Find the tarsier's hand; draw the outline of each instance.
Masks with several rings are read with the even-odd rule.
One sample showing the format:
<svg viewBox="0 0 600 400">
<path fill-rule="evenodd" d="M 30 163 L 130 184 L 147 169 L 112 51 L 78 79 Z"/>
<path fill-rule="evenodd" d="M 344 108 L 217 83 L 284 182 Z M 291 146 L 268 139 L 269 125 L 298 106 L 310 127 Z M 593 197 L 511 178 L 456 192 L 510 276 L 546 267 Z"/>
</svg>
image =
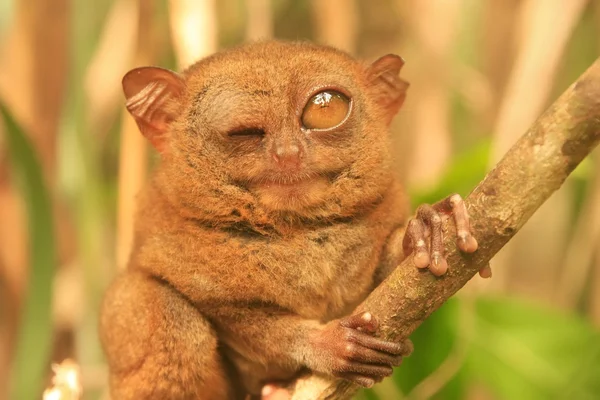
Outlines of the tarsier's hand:
<svg viewBox="0 0 600 400">
<path fill-rule="evenodd" d="M 332 321 L 312 339 L 316 364 L 313 369 L 323 372 L 327 372 L 335 376 L 352 381 L 364 387 L 370 387 L 384 378 L 391 375 L 393 371 L 392 367 L 400 364 L 403 356 L 410 355 L 413 347 L 410 341 L 400 344 L 379 339 L 373 336 L 379 326 L 375 317 L 368 312 Z"/>
<path fill-rule="evenodd" d="M 466 253 L 471 253 L 477 250 L 478 244 L 471 231 L 468 213 L 463 199 L 457 193 L 433 205 L 422 205 L 417 208 L 416 217 L 410 220 L 407 226 L 403 242 L 403 249 L 406 256 L 412 254 L 415 265 L 419 268 L 429 268 L 432 273 L 437 276 L 443 275 L 447 271 L 448 267 L 444 254 L 442 231 L 443 219 L 453 217 L 456 227 L 456 242 L 459 249 Z M 489 265 L 479 271 L 479 275 L 485 278 L 491 277 L 491 270 Z"/>
</svg>

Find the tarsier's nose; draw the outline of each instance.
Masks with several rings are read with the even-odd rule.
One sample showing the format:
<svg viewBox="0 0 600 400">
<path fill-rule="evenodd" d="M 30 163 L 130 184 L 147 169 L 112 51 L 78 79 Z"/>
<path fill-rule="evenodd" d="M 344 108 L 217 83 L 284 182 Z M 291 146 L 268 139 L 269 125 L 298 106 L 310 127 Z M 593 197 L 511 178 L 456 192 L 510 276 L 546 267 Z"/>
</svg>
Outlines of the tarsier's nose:
<svg viewBox="0 0 600 400">
<path fill-rule="evenodd" d="M 296 168 L 300 166 L 301 160 L 303 156 L 303 152 L 301 144 L 294 140 L 279 140 L 274 143 L 272 155 L 273 159 L 282 167 L 287 168 Z"/>
</svg>

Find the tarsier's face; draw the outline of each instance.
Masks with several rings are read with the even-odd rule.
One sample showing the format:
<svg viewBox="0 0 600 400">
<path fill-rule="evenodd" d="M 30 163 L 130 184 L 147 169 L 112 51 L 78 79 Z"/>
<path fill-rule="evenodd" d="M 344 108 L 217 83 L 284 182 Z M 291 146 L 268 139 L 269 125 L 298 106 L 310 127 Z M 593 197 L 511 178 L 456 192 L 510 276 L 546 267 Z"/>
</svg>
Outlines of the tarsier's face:
<svg viewBox="0 0 600 400">
<path fill-rule="evenodd" d="M 236 100 L 246 102 L 256 108 L 253 112 L 247 108 L 248 114 L 232 112 L 223 129 L 218 129 L 218 145 L 230 161 L 228 172 L 232 181 L 254 193 L 264 205 L 272 209 L 284 209 L 315 204 L 321 202 L 327 189 L 349 165 L 353 161 L 351 154 L 342 154 L 353 138 L 351 126 L 352 98 L 348 91 L 336 86 L 328 85 L 296 93 L 290 98 L 275 95 L 274 89 L 261 89 L 249 94 L 242 92 L 231 95 L 232 109 L 246 109 L 235 104 Z M 215 103 L 227 107 L 229 93 L 225 93 L 223 101 Z"/>
<path fill-rule="evenodd" d="M 361 131 L 358 115 L 362 111 L 355 106 L 357 88 L 349 71 L 340 71 L 324 61 L 302 60 L 291 67 L 274 61 L 258 58 L 238 63 L 231 69 L 207 78 L 202 75 L 190 77 L 190 84 L 204 88 L 193 100 L 188 112 L 201 117 L 191 119 L 191 129 L 202 138 L 202 146 L 208 154 L 218 154 L 222 159 L 223 170 L 231 181 L 255 194 L 263 205 L 273 209 L 283 209 L 314 205 L 322 201 L 328 189 L 357 158 L 356 147 Z"/>
<path fill-rule="evenodd" d="M 216 55 L 197 63 L 184 73 L 178 95 L 179 103 L 175 106 L 165 151 L 178 159 L 185 158 L 185 167 L 203 171 L 204 177 L 252 194 L 262 206 L 275 211 L 295 210 L 320 206 L 325 202 L 332 200 L 332 195 L 344 181 L 365 179 L 366 170 L 386 162 L 387 152 L 386 130 L 390 118 L 389 111 L 378 103 L 382 90 L 367 72 L 367 68 L 341 52 L 313 45 L 267 42 Z"/>
</svg>

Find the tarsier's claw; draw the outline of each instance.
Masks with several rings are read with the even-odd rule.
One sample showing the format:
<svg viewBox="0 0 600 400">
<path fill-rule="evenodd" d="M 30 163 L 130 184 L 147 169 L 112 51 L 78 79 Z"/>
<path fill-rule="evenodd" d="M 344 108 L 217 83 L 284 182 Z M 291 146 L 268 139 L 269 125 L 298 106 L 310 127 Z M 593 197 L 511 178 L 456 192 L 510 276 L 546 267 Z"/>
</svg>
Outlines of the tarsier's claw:
<svg viewBox="0 0 600 400">
<path fill-rule="evenodd" d="M 430 264 L 431 262 L 430 257 L 428 253 L 424 251 L 420 252 L 415 252 L 415 254 L 413 258 L 415 265 L 419 268 L 427 268 Z"/>
<path fill-rule="evenodd" d="M 456 227 L 456 243 L 461 252 L 472 253 L 476 251 L 478 247 L 477 241 L 471 232 L 468 213 L 463 199 L 458 194 L 454 194 L 434 205 L 421 205 L 417 210 L 415 218 L 409 221 L 403 243 L 405 255 L 412 253 L 414 263 L 416 267 L 421 268 L 429 267 L 430 271 L 436 276 L 440 276 L 446 273 L 448 269 L 448 265 L 444 255 L 442 228 L 443 219 L 452 216 Z M 491 276 L 491 270 L 488 265 L 480 271 L 480 276 L 486 278 Z"/>
<path fill-rule="evenodd" d="M 431 257 L 431 262 L 429 266 L 430 270 L 434 275 L 439 276 L 445 274 L 448 268 L 447 262 L 443 256 L 440 252 L 434 252 Z"/>
<path fill-rule="evenodd" d="M 480 277 L 485 278 L 491 278 L 492 276 L 492 271 L 490 266 L 488 263 L 488 265 L 481 269 L 479 272 Z"/>
<path fill-rule="evenodd" d="M 457 233 L 457 244 L 460 250 L 467 253 L 471 253 L 477 250 L 478 244 L 475 238 L 468 232 L 461 231 Z"/>
</svg>

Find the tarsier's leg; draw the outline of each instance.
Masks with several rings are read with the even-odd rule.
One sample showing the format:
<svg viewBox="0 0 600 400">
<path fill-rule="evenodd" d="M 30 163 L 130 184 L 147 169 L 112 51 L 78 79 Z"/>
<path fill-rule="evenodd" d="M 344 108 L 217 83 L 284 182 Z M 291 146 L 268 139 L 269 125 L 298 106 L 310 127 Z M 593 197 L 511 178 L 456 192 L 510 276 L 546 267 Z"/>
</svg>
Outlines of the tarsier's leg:
<svg viewBox="0 0 600 400">
<path fill-rule="evenodd" d="M 195 399 L 228 399 L 233 398 L 217 349 L 217 341 L 211 327 L 192 305 L 165 283 L 136 272 L 128 272 L 115 280 L 106 295 L 101 316 L 101 339 L 109 361 L 111 394 L 115 400 L 142 399 L 170 400 Z"/>
<path fill-rule="evenodd" d="M 456 242 L 459 249 L 466 253 L 471 253 L 477 250 L 478 244 L 471 232 L 468 213 L 464 202 L 460 195 L 454 194 L 433 205 L 422 205 L 417 208 L 416 217 L 410 220 L 407 226 L 403 242 L 404 255 L 412 254 L 415 265 L 420 268 L 429 268 L 434 275 L 442 275 L 447 271 L 448 266 L 444 256 L 442 229 L 443 218 L 453 217 L 455 223 L 457 237 Z M 482 277 L 491 277 L 491 269 L 487 266 L 479 271 Z"/>
</svg>

